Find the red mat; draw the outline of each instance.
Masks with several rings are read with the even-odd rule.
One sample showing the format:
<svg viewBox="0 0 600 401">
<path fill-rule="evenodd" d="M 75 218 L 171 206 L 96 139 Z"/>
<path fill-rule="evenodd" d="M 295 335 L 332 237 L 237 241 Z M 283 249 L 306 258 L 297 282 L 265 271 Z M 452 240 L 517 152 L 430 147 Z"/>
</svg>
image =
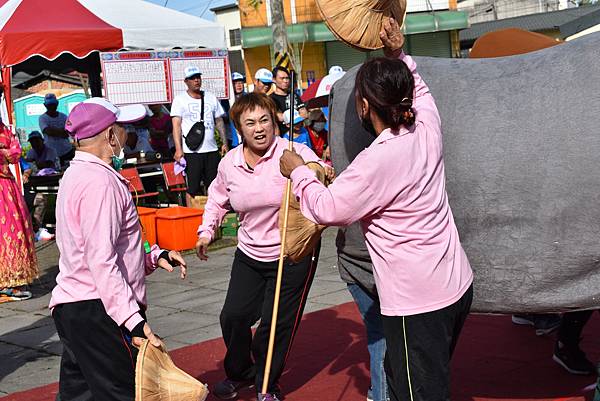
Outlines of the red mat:
<svg viewBox="0 0 600 401">
<path fill-rule="evenodd" d="M 590 400 L 594 392 L 583 393 L 583 388 L 595 381 L 595 377 L 578 377 L 569 374 L 551 360 L 554 338 L 536 337 L 532 328 L 511 324 L 509 316 L 495 316 L 473 315 L 468 319 L 453 360 L 452 379 L 452 399 L 456 401 L 471 400 Z M 369 382 L 366 362 L 368 357 L 363 324 L 353 302 L 336 307 L 308 314 L 304 318 L 281 382 L 287 401 L 364 401 Z M 223 379 L 222 362 L 224 348 L 221 338 L 172 351 L 172 356 L 179 366 L 203 382 L 211 384 Z M 58 385 L 52 384 L 0 398 L 1 401 L 54 401 Z M 600 327 L 600 320 L 595 314 L 586 328 L 582 347 L 593 362 L 600 359 L 600 337 L 592 338 Z M 255 395 L 250 391 L 242 395 L 240 400 L 247 401 L 255 400 Z M 209 400 L 217 399 L 209 395 Z"/>
</svg>

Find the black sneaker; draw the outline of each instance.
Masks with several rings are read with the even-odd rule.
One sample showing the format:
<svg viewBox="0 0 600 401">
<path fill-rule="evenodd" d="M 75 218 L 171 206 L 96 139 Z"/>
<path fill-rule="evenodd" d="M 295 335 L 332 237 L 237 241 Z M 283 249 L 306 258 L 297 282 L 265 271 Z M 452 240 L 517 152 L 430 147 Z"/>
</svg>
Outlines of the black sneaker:
<svg viewBox="0 0 600 401">
<path fill-rule="evenodd" d="M 536 335 L 538 336 L 547 335 L 555 331 L 560 327 L 561 321 L 561 316 L 557 314 L 516 314 L 512 316 L 512 322 L 516 324 L 525 325 L 529 325 L 534 326 Z"/>
<path fill-rule="evenodd" d="M 213 390 L 213 394 L 217 397 L 221 399 L 232 399 L 237 397 L 240 390 L 253 387 L 254 385 L 254 380 L 242 381 L 234 381 L 229 379 L 225 379 L 214 386 Z"/>
<path fill-rule="evenodd" d="M 280 401 L 276 394 L 272 393 L 268 393 L 264 394 L 260 393 L 257 396 L 257 401 Z"/>
<path fill-rule="evenodd" d="M 569 373 L 577 375 L 592 375 L 596 373 L 596 367 L 592 362 L 587 359 L 585 354 L 579 347 L 578 343 L 570 346 L 565 345 L 558 341 L 557 341 L 554 352 L 553 359 L 556 362 L 569 372 Z"/>
</svg>

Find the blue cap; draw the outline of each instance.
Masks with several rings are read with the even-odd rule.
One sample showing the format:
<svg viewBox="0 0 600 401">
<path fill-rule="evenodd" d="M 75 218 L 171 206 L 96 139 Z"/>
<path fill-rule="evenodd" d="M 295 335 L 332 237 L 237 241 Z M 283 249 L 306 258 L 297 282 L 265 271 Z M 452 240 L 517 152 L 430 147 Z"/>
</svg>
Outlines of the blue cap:
<svg viewBox="0 0 600 401">
<path fill-rule="evenodd" d="M 273 75 L 271 71 L 265 68 L 261 68 L 256 72 L 255 77 L 256 80 L 260 80 L 261 82 L 271 84 L 273 81 Z"/>
<path fill-rule="evenodd" d="M 39 138 L 43 140 L 44 140 L 43 136 L 39 131 L 35 130 L 31 132 L 28 137 L 28 141 L 30 141 L 35 138 Z"/>
<path fill-rule="evenodd" d="M 184 75 L 185 79 L 188 79 L 196 75 L 202 75 L 202 73 L 198 67 L 196 66 L 187 66 L 184 71 Z"/>
<path fill-rule="evenodd" d="M 44 105 L 54 105 L 58 104 L 58 101 L 55 94 L 51 93 L 47 93 L 44 98 Z"/>
<path fill-rule="evenodd" d="M 233 72 L 232 75 L 232 81 L 245 81 L 245 79 L 243 75 L 241 73 L 237 72 Z"/>
</svg>

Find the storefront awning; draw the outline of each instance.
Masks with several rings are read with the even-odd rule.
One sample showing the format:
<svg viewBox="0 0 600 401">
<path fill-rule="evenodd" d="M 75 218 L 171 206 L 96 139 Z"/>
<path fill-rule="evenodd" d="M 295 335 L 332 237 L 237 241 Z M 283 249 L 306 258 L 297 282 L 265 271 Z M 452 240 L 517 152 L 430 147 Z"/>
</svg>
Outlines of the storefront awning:
<svg viewBox="0 0 600 401">
<path fill-rule="evenodd" d="M 408 35 L 453 30 L 458 30 L 468 28 L 468 14 L 463 11 L 441 11 L 433 13 L 412 13 L 407 15 L 405 21 L 404 33 Z M 333 41 L 337 40 L 328 28 L 324 22 L 314 22 L 289 25 L 287 27 L 288 40 L 292 43 Z M 272 31 L 271 27 L 257 27 L 255 28 L 243 28 L 241 32 L 243 48 L 250 48 L 271 45 L 273 41 Z"/>
</svg>

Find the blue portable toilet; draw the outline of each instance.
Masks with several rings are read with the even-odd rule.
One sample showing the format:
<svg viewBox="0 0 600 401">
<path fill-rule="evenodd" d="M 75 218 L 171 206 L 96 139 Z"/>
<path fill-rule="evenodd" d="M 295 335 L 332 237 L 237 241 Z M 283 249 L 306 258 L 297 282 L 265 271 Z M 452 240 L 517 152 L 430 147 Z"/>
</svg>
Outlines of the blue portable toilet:
<svg viewBox="0 0 600 401">
<path fill-rule="evenodd" d="M 17 99 L 13 101 L 15 118 L 15 128 L 23 131 L 28 134 L 32 131 L 40 129 L 38 124 L 39 116 L 46 112 L 45 106 L 43 104 L 45 94 L 53 91 L 45 91 L 43 92 L 30 95 Z M 74 90 L 74 91 L 58 96 L 59 104 L 58 111 L 68 115 L 73 107 L 86 99 L 85 93 L 81 90 Z"/>
</svg>

